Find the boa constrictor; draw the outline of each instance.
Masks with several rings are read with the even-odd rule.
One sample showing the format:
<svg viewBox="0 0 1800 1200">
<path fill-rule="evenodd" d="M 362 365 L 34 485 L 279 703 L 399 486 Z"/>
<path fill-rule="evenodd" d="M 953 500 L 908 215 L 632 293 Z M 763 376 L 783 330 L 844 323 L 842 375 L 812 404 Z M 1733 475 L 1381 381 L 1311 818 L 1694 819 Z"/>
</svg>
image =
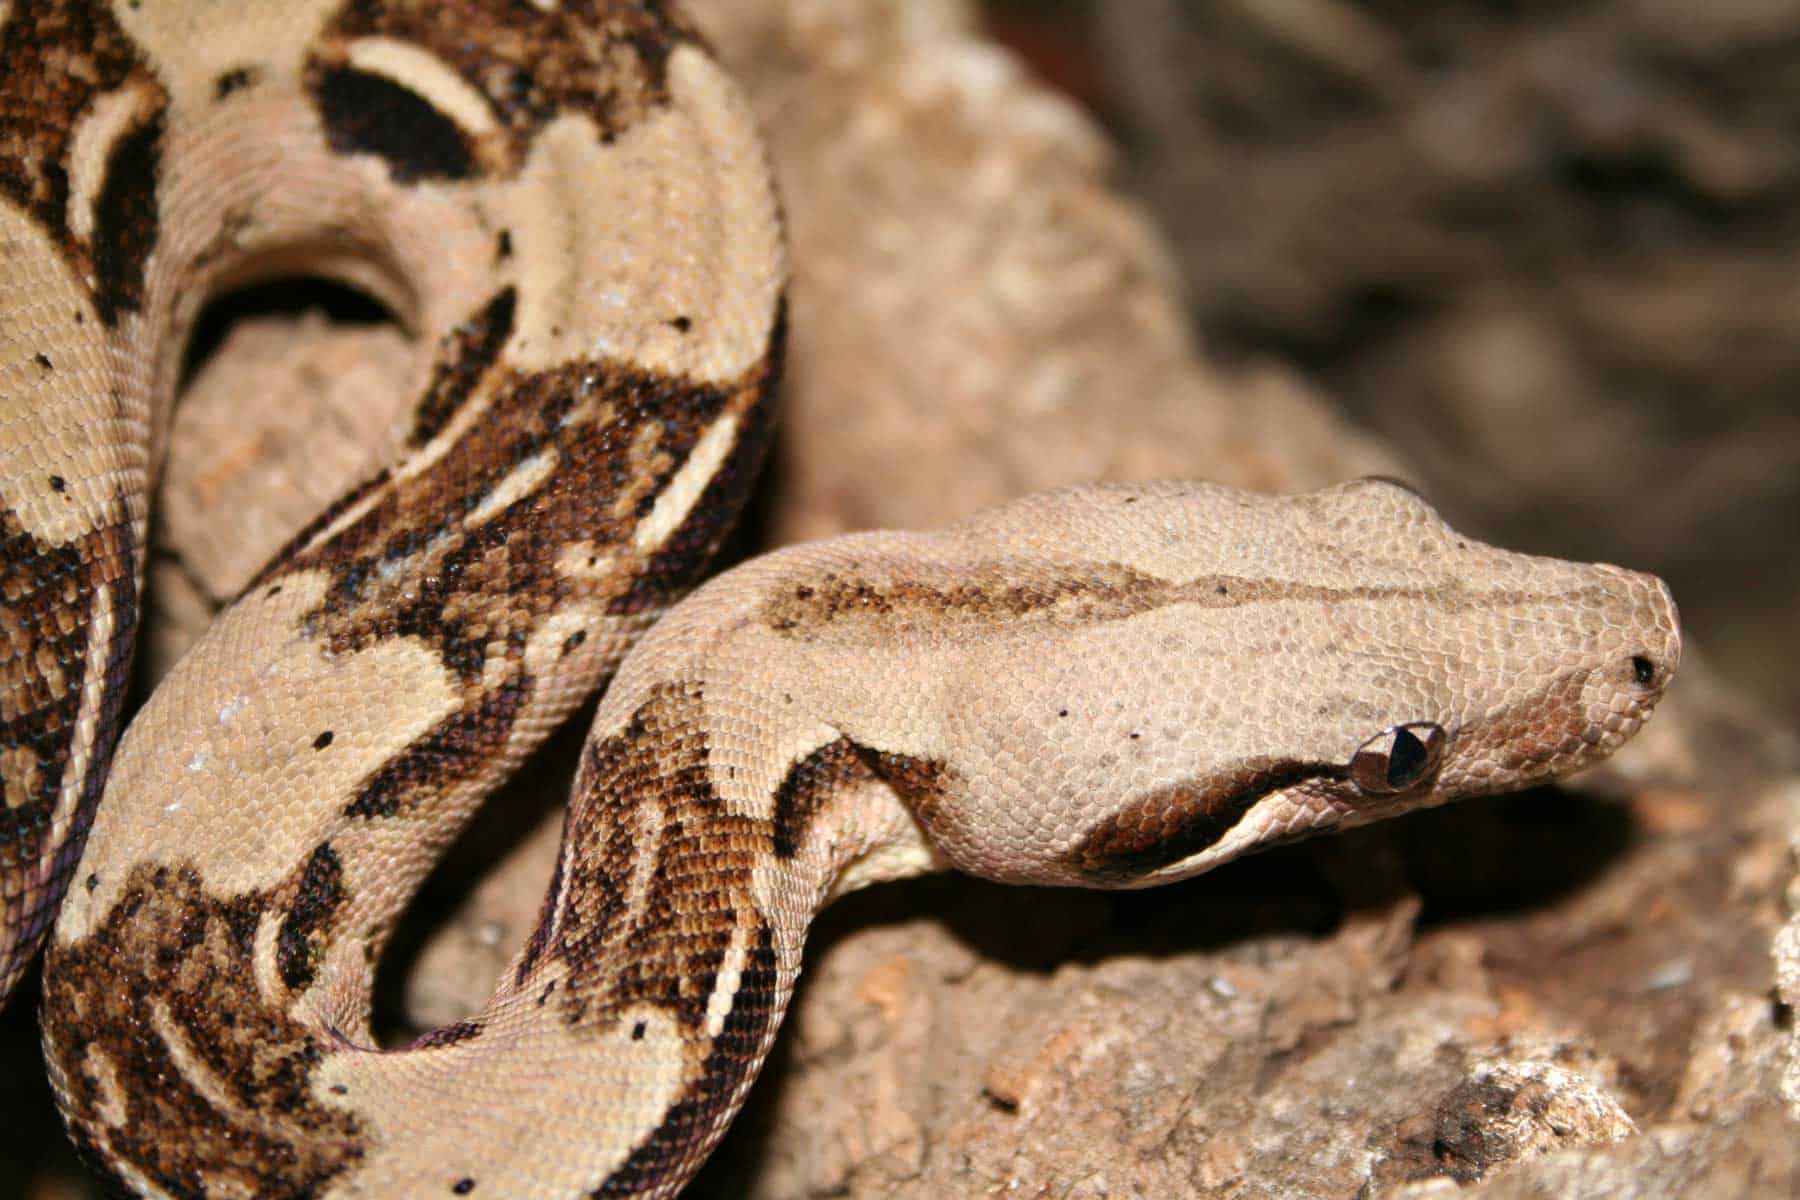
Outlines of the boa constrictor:
<svg viewBox="0 0 1800 1200">
<path fill-rule="evenodd" d="M 75 1140 L 117 1187 L 176 1196 L 672 1195 L 692 1175 L 743 1101 L 791 995 L 811 914 L 846 889 L 948 865 L 998 880 L 1133 887 L 1182 878 L 1274 842 L 1544 779 L 1603 757 L 1638 729 L 1677 666 L 1680 636 L 1666 588 L 1648 575 L 1509 554 L 1457 536 L 1405 488 L 1374 480 L 1282 499 L 1186 484 L 1093 487 L 1027 499 L 938 534 L 865 534 L 767 556 L 713 581 L 662 617 L 716 549 L 762 457 L 781 344 L 783 267 L 776 201 L 745 105 L 674 6 L 594 0 L 110 0 L 0 0 L 0 522 L 0 931 L 10 987 L 61 907 L 44 965 L 43 1038 L 53 1085 Z M 382 298 L 414 334 L 422 356 L 403 454 L 324 513 L 261 574 L 155 693 L 111 754 L 139 602 L 147 476 L 197 306 L 224 287 L 293 270 L 337 276 Z M 542 916 L 483 1012 L 394 1052 L 369 1030 L 371 964 L 423 873 L 480 797 L 615 669 L 589 740 Z"/>
</svg>

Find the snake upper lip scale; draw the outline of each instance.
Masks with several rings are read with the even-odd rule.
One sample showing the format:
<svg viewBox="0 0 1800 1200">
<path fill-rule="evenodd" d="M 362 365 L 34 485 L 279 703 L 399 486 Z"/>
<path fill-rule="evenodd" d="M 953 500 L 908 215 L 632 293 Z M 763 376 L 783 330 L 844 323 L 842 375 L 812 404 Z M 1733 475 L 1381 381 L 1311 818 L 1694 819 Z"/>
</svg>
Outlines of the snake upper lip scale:
<svg viewBox="0 0 1800 1200">
<path fill-rule="evenodd" d="M 1275 842 L 1558 776 L 1604 757 L 1639 729 L 1678 667 L 1681 635 L 1667 588 L 1649 575 L 1508 553 L 1457 535 L 1408 489 L 1377 479 L 1281 498 L 1201 484 L 1096 485 L 1029 497 L 936 533 L 858 534 L 753 559 L 689 595 L 747 492 L 768 441 L 768 396 L 779 374 L 785 271 L 777 205 L 753 122 L 736 91 L 675 5 L 327 0 L 221 6 L 182 0 L 0 0 L 0 629 L 0 988 L 10 988 L 47 933 L 42 1024 L 51 1082 L 73 1138 L 111 1184 L 139 1194 L 187 1196 L 674 1195 L 730 1124 L 777 1032 L 816 909 L 856 886 L 949 866 L 1005 881 L 1133 888 L 1185 877 Z M 416 333 L 421 365 L 401 456 L 297 535 L 171 673 L 113 747 L 139 604 L 148 466 L 198 301 L 225 285 L 296 265 L 372 290 Z M 397 1051 L 378 1049 L 368 1026 L 373 962 L 420 879 L 481 797 L 607 676 L 542 915 L 481 1013 Z"/>
</svg>

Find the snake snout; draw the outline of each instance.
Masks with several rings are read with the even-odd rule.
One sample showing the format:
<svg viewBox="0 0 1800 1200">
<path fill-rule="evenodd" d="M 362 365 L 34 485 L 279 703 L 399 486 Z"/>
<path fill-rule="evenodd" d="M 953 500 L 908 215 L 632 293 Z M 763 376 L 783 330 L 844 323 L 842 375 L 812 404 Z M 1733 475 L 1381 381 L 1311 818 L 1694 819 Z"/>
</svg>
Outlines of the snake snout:
<svg viewBox="0 0 1800 1200">
<path fill-rule="evenodd" d="M 1654 576 L 1604 564 L 1596 568 L 1604 576 L 1616 621 L 1605 639 L 1603 656 L 1589 682 L 1589 725 L 1583 739 L 1607 753 L 1635 734 L 1661 698 L 1679 666 L 1682 642 L 1677 607 L 1666 583 Z"/>
<path fill-rule="evenodd" d="M 1611 579 L 1618 609 L 1624 616 L 1627 647 L 1623 673 L 1632 689 L 1653 704 L 1667 686 L 1679 666 L 1682 642 L 1678 609 L 1667 583 L 1656 576 L 1607 565 L 1596 568 Z"/>
</svg>

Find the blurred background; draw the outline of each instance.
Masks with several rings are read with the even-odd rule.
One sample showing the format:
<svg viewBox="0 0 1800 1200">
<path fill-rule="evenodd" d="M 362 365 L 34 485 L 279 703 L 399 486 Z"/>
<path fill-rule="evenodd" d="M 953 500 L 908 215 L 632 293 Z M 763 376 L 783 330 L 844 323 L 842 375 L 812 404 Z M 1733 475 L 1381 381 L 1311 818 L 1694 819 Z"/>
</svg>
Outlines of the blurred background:
<svg viewBox="0 0 1800 1200">
<path fill-rule="evenodd" d="M 1792 723 L 1800 717 L 1800 608 L 1800 57 L 1800 6 L 1785 0 L 1472 1 L 1428 4 L 1329 0 L 991 0 L 987 15 L 993 32 L 1100 119 L 1116 138 L 1122 184 L 1145 201 L 1178 250 L 1194 321 L 1211 356 L 1278 358 L 1403 451 L 1421 487 L 1456 524 L 1520 548 L 1550 548 L 1654 571 L 1670 581 L 1695 641 L 1723 673 Z"/>
<path fill-rule="evenodd" d="M 1782 720 L 1799 724 L 1800 460 L 1800 107 L 1800 4 L 1783 0 L 1468 1 L 1430 4 L 1301 0 L 988 0 L 987 28 L 1039 75 L 1087 109 L 1113 137 L 1118 185 L 1143 201 L 1174 246 L 1204 353 L 1218 360 L 1284 363 L 1401 451 L 1415 481 L 1460 529 L 1512 546 L 1616 561 L 1669 579 L 1695 642 L 1724 676 Z M 51 1109 L 36 1053 L 34 988 L 0 1017 L 0 1199 L 89 1196 Z"/>
</svg>

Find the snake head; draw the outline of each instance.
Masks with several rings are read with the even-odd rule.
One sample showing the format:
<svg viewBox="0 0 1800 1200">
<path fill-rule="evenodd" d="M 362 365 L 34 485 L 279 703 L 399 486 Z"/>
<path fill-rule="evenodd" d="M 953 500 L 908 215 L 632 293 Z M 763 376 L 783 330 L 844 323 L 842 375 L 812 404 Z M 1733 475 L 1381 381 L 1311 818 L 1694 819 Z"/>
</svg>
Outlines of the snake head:
<svg viewBox="0 0 1800 1200">
<path fill-rule="evenodd" d="M 1473 795 L 1515 790 L 1582 768 L 1608 755 L 1639 730 L 1678 666 L 1681 633 L 1667 586 L 1648 574 L 1507 552 L 1456 533 L 1413 491 L 1386 480 L 1363 480 L 1310 494 L 1274 498 L 1196 484 L 1090 488 L 1024 501 L 965 527 L 964 535 L 1014 549 L 1014 574 L 1085 596 L 1035 624 L 970 646 L 945 684 L 945 758 L 931 805 L 911 805 L 930 840 L 956 867 L 1005 880 L 1134 887 L 1180 879 L 1267 846 Z M 1070 547 L 1107 546 L 1104 561 L 1071 559 Z"/>
</svg>

